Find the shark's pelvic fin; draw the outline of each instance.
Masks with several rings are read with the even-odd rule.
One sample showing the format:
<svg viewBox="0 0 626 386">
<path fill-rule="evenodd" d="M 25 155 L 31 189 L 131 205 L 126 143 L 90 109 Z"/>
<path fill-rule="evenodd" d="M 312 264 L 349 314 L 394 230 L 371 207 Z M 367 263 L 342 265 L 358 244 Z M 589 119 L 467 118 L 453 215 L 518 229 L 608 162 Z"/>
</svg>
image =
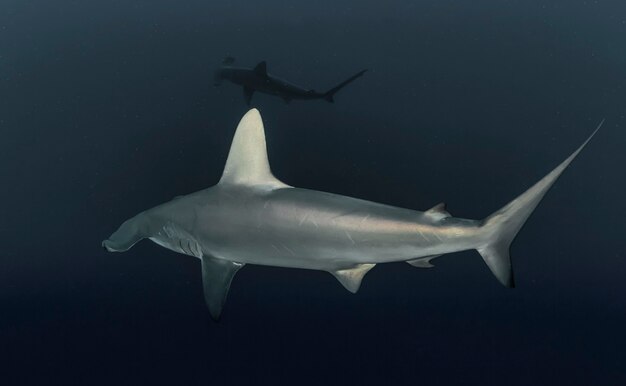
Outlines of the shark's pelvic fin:
<svg viewBox="0 0 626 386">
<path fill-rule="evenodd" d="M 440 203 L 423 213 L 426 215 L 434 219 L 435 220 L 440 220 L 444 218 L 451 217 L 451 213 L 447 212 L 445 203 Z"/>
<path fill-rule="evenodd" d="M 272 189 L 275 188 L 290 187 L 274 177 L 271 171 L 268 159 L 264 129 L 261 117 L 257 109 L 251 109 L 241 120 L 236 130 L 225 167 L 221 178 L 219 182 L 220 185 L 236 185 L 261 186 Z"/>
<path fill-rule="evenodd" d="M 415 267 L 422 268 L 431 268 L 435 266 L 429 262 L 436 258 L 442 256 L 440 255 L 432 255 L 430 256 L 423 257 L 416 259 L 407 261 L 407 263 Z"/>
<path fill-rule="evenodd" d="M 353 268 L 334 271 L 330 272 L 349 292 L 355 293 L 359 290 L 362 280 L 366 273 L 373 268 L 377 264 L 360 264 Z"/>
<path fill-rule="evenodd" d="M 266 78 L 268 77 L 267 69 L 267 65 L 265 61 L 262 61 L 255 66 L 254 71 L 257 75 L 261 77 Z"/>
<path fill-rule="evenodd" d="M 484 237 L 484 244 L 476 248 L 491 271 L 501 284 L 507 287 L 514 287 L 514 281 L 509 251 L 510 245 L 530 215 L 553 184 L 591 139 L 603 124 L 604 119 L 596 129 L 580 147 L 564 161 L 542 179 L 525 192 L 505 206 L 488 217 L 483 221 L 482 230 Z"/>
<path fill-rule="evenodd" d="M 245 264 L 215 258 L 208 256 L 202 256 L 202 279 L 205 301 L 209 309 L 211 317 L 215 320 L 219 320 L 232 280 L 237 271 L 242 268 Z"/>
</svg>

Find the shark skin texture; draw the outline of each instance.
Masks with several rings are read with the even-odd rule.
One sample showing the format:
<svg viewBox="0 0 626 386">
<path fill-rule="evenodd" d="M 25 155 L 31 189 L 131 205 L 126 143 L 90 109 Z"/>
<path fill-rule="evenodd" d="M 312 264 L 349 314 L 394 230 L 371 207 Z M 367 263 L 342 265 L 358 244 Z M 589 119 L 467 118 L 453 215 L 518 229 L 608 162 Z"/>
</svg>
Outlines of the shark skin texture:
<svg viewBox="0 0 626 386">
<path fill-rule="evenodd" d="M 322 99 L 334 104 L 334 97 L 336 93 L 355 80 L 363 75 L 368 70 L 362 70 L 330 89 L 324 92 L 318 92 L 314 90 L 304 88 L 272 75 L 267 72 L 267 65 L 265 61 L 258 63 L 254 68 L 234 67 L 234 58 L 229 57 L 224 59 L 219 69 L 214 72 L 214 85 L 219 86 L 224 79 L 243 87 L 243 94 L 246 104 L 250 106 L 253 95 L 257 92 L 277 96 L 283 99 L 284 103 L 290 103 L 293 99 L 304 100 Z"/>
<path fill-rule="evenodd" d="M 548 190 L 598 130 L 602 123 L 580 147 L 553 170 L 524 193 L 483 220 L 456 218 L 446 211 L 444 203 L 423 212 L 400 208 L 329 193 L 292 187 L 273 177 L 268 159 L 263 124 L 259 111 L 252 109 L 241 120 L 236 130 L 222 177 L 216 185 L 157 206 L 140 213 L 123 223 L 102 245 L 110 252 L 125 252 L 142 239 L 148 239 L 170 250 L 201 259 L 203 287 L 206 302 L 213 320 L 219 320 L 234 274 L 247 264 L 328 271 L 350 292 L 357 293 L 364 275 L 377 264 L 403 261 L 420 268 L 431 268 L 433 259 L 444 254 L 473 249 L 477 250 L 499 282 L 508 288 L 514 286 L 509 247 L 517 233 Z"/>
</svg>

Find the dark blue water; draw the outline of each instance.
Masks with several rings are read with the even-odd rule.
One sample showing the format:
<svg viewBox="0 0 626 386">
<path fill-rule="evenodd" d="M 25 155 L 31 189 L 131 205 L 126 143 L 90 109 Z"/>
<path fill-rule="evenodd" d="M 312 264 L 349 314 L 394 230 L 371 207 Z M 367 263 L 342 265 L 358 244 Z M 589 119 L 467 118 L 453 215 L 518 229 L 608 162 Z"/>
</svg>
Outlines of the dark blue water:
<svg viewBox="0 0 626 386">
<path fill-rule="evenodd" d="M 617 385 L 626 383 L 626 284 L 625 225 L 626 4 L 622 1 L 333 1 L 299 2 L 277 1 L 82 1 L 4 0 L 0 5 L 0 143 L 2 251 L 0 255 L 0 381 L 1 385 L 46 384 L 201 384 L 218 385 L 437 384 L 500 385 L 589 384 Z M 202 297 L 199 262 L 144 241 L 125 254 L 106 254 L 99 245 L 126 218 L 171 198 L 204 188 L 218 181 L 235 125 L 247 109 L 240 88 L 232 85 L 212 86 L 212 72 L 228 54 L 247 67 L 266 59 L 271 74 L 323 91 L 364 67 L 371 71 L 337 95 L 335 105 L 321 101 L 285 103 L 277 98 L 256 94 L 253 102 L 265 119 L 270 159 L 275 175 L 289 184 L 424 210 L 444 200 L 453 216 L 481 219 L 525 190 L 573 151 L 605 116 L 606 125 L 550 191 L 512 246 L 517 289 L 501 288 L 475 251 L 441 257 L 429 271 L 402 264 L 379 265 L 367 275 L 357 296 L 350 294 L 328 273 L 247 265 L 236 277 L 220 324 L 212 323 Z"/>
</svg>

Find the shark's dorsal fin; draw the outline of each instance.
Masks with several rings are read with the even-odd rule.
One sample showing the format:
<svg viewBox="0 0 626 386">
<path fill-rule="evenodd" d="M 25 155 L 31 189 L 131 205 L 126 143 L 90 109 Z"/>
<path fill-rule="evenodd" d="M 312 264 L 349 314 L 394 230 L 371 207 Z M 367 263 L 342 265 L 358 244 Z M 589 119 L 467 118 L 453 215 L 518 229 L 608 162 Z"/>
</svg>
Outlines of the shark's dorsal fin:
<svg viewBox="0 0 626 386">
<path fill-rule="evenodd" d="M 263 62 L 260 62 L 255 66 L 254 71 L 257 75 L 262 77 L 266 77 L 268 76 L 267 71 L 267 65 L 265 61 L 261 61 Z"/>
<path fill-rule="evenodd" d="M 225 65 L 231 65 L 235 62 L 235 58 L 230 56 L 227 56 L 222 60 L 222 64 Z"/>
<path fill-rule="evenodd" d="M 423 213 L 426 215 L 436 220 L 440 220 L 444 218 L 451 217 L 451 213 L 447 212 L 445 203 L 440 203 Z"/>
<path fill-rule="evenodd" d="M 212 318 L 217 321 L 220 317 L 232 280 L 237 271 L 243 267 L 244 263 L 238 263 L 220 259 L 214 258 L 210 256 L 203 256 L 201 260 L 202 262 L 202 280 L 205 300 Z"/>
<path fill-rule="evenodd" d="M 362 280 L 366 273 L 373 268 L 377 264 L 358 264 L 357 266 L 352 268 L 339 270 L 330 272 L 349 292 L 355 293 L 359 290 Z"/>
<path fill-rule="evenodd" d="M 226 164 L 221 178 L 219 182 L 220 185 L 235 185 L 262 186 L 270 188 L 289 187 L 274 177 L 271 171 L 267 155 L 266 144 L 264 129 L 262 119 L 257 109 L 250 109 L 241 120 L 236 130 L 231 146 Z"/>
</svg>

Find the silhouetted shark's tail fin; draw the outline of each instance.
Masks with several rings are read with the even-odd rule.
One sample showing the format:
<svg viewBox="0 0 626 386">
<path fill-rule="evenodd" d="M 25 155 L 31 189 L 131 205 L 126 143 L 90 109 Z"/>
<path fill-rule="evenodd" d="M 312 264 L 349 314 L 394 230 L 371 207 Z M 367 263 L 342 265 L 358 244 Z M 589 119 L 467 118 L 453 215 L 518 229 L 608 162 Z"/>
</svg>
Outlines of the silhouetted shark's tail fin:
<svg viewBox="0 0 626 386">
<path fill-rule="evenodd" d="M 482 224 L 481 229 L 484 235 L 484 243 L 476 249 L 481 255 L 491 271 L 503 286 L 514 288 L 514 281 L 509 251 L 510 245 L 528 218 L 544 196 L 561 174 L 585 146 L 603 124 L 604 119 L 587 140 L 570 156 L 547 175 L 524 193 L 508 204 L 485 219 Z"/>
<path fill-rule="evenodd" d="M 367 70 L 362 70 L 356 74 L 324 93 L 323 98 L 327 101 L 331 103 L 335 102 L 334 101 L 334 94 L 335 94 L 341 89 L 356 79 L 362 76 Z"/>
</svg>

